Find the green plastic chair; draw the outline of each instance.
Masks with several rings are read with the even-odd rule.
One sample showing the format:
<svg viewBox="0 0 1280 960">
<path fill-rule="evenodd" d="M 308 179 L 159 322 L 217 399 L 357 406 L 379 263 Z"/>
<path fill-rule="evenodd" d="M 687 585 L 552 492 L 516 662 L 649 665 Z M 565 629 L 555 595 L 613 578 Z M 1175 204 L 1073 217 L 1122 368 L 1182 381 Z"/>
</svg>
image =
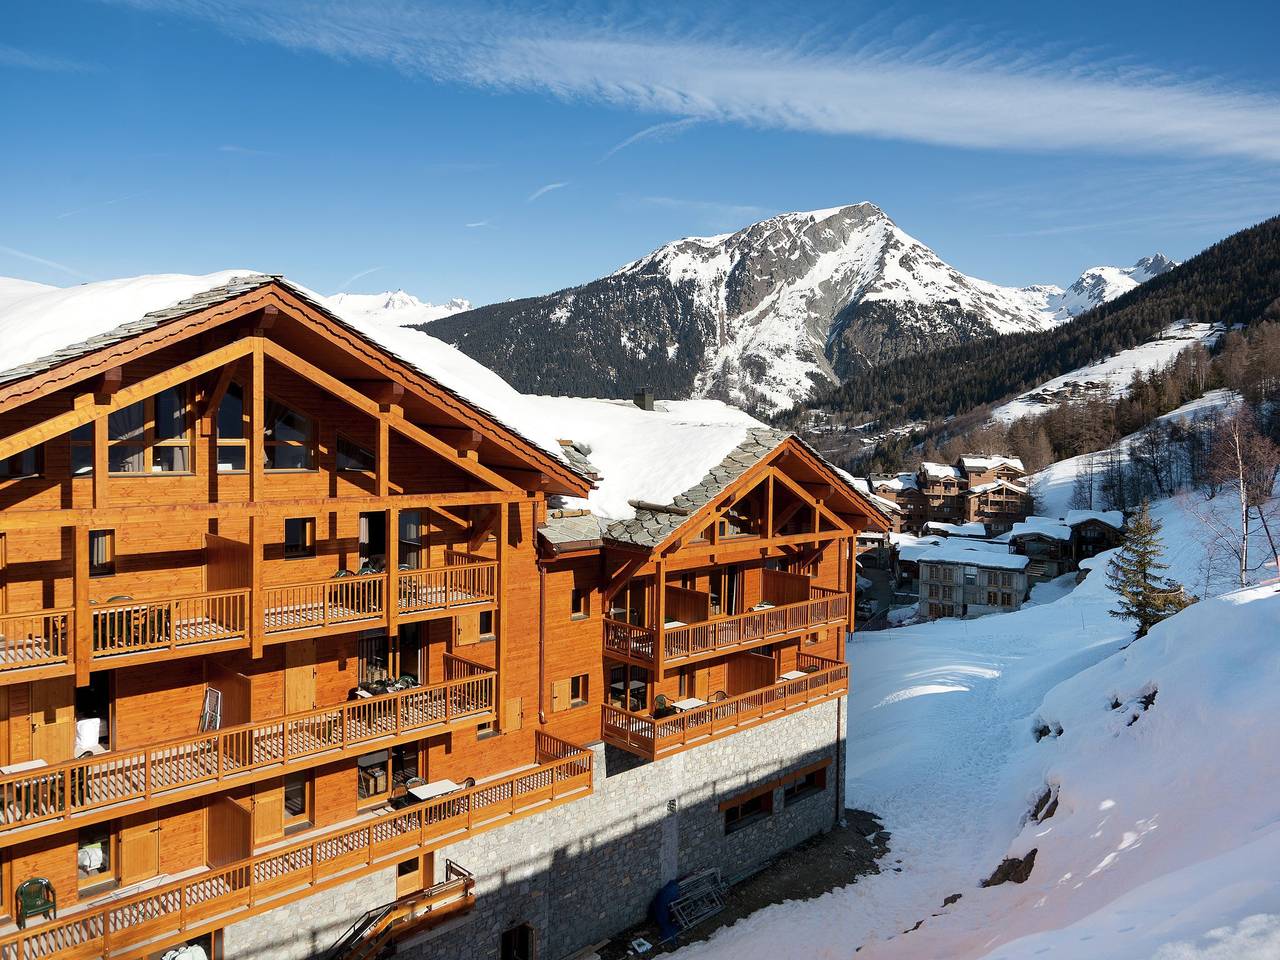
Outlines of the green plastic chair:
<svg viewBox="0 0 1280 960">
<path fill-rule="evenodd" d="M 15 890 L 15 898 L 17 902 L 17 911 L 16 922 L 19 929 L 25 929 L 27 918 L 41 916 L 56 919 L 56 893 L 49 879 L 36 877 L 26 880 Z"/>
</svg>

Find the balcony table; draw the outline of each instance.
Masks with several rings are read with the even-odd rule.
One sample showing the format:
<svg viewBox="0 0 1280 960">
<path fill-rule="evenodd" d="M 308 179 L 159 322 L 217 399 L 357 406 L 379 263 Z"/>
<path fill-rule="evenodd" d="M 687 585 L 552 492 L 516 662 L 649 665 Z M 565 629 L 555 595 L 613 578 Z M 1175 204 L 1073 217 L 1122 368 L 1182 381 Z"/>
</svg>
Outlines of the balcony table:
<svg viewBox="0 0 1280 960">
<path fill-rule="evenodd" d="M 690 697 L 679 701 L 673 702 L 671 706 L 678 712 L 683 712 L 691 710 L 707 705 L 707 701 L 696 697 Z"/>
<path fill-rule="evenodd" d="M 800 679 L 807 675 L 806 671 L 798 670 L 794 670 L 780 675 L 777 682 L 785 682 Z"/>
<path fill-rule="evenodd" d="M 415 787 L 407 788 L 407 792 L 420 801 L 427 801 L 456 791 L 461 789 L 461 785 L 450 779 L 443 779 L 437 781 L 426 783 Z"/>
<path fill-rule="evenodd" d="M 0 774 L 14 774 L 29 771 L 47 766 L 46 760 L 41 759 L 35 759 L 3 766 L 0 766 Z"/>
</svg>

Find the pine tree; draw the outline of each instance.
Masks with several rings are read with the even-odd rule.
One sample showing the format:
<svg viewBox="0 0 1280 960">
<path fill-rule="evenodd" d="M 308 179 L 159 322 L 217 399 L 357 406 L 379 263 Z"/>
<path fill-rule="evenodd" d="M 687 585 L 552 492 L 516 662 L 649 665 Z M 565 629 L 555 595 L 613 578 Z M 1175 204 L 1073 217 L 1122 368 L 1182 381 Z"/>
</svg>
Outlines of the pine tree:
<svg viewBox="0 0 1280 960">
<path fill-rule="evenodd" d="M 1135 516 L 1127 526 L 1122 547 L 1112 558 L 1107 573 L 1108 586 L 1119 596 L 1118 608 L 1109 612 L 1114 617 L 1137 621 L 1137 637 L 1145 636 L 1152 626 L 1182 609 L 1189 603 L 1180 584 L 1160 575 L 1168 566 L 1160 561 L 1163 547 L 1160 537 L 1161 523 L 1150 515 L 1148 503 L 1144 500 Z"/>
</svg>

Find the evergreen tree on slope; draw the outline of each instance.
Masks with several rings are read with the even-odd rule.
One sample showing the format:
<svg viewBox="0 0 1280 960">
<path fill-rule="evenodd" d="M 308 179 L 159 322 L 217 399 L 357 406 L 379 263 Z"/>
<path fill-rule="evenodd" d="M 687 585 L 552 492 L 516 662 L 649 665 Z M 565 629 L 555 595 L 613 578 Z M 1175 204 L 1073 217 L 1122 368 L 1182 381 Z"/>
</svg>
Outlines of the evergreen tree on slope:
<svg viewBox="0 0 1280 960">
<path fill-rule="evenodd" d="M 1123 544 L 1110 562 L 1107 572 L 1108 585 L 1119 597 L 1118 608 L 1109 612 L 1114 617 L 1136 621 L 1137 637 L 1145 636 L 1151 627 L 1187 606 L 1189 602 L 1180 584 L 1161 576 L 1168 566 L 1160 561 L 1163 548 L 1160 537 L 1161 523 L 1150 515 L 1148 504 L 1144 499 L 1137 513 L 1127 526 Z"/>
</svg>

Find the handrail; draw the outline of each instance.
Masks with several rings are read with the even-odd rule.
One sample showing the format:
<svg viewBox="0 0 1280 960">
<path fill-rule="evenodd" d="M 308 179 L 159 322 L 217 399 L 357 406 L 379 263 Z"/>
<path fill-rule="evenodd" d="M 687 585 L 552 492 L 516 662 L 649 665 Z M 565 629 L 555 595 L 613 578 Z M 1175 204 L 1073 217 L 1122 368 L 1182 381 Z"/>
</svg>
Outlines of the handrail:
<svg viewBox="0 0 1280 960">
<path fill-rule="evenodd" d="M 625 710 L 608 704 L 603 705 L 602 727 L 605 740 L 625 748 L 638 750 L 647 756 L 654 757 L 696 739 L 721 736 L 747 723 L 757 721 L 771 714 L 798 709 L 847 687 L 848 665 L 812 656 L 811 660 L 831 665 L 800 678 L 781 682 L 734 697 L 659 719 Z"/>
<path fill-rule="evenodd" d="M 72 637 L 74 633 L 74 608 L 56 608 L 24 613 L 12 613 L 0 614 L 0 671 L 62 664 L 69 662 Z"/>
<path fill-rule="evenodd" d="M 398 611 L 403 615 L 436 610 L 443 610 L 495 601 L 497 596 L 497 561 L 480 558 L 471 559 L 471 555 L 455 555 L 451 552 L 446 557 L 446 565 L 421 569 L 400 570 L 396 572 L 394 589 Z M 469 558 L 457 563 L 456 556 Z"/>
<path fill-rule="evenodd" d="M 211 919 L 236 910 L 236 919 L 274 907 L 282 895 L 347 880 L 375 868 L 412 849 L 435 849 L 439 841 L 463 830 L 467 835 L 491 823 L 589 786 L 592 754 L 584 749 L 576 756 L 548 763 L 398 811 L 393 811 L 348 828 L 335 830 L 78 913 L 0 937 L 0 960 L 41 960 L 66 952 L 107 957 L 115 952 L 163 938 L 173 938 Z"/>
<path fill-rule="evenodd" d="M 442 682 L 165 741 L 134 750 L 115 751 L 84 759 L 72 760 L 0 777 L 0 831 L 56 819 L 81 811 L 128 801 L 149 799 L 157 793 L 205 785 L 211 787 L 253 769 L 284 764 L 356 746 L 374 739 L 399 735 L 494 709 L 496 671 L 485 667 Z"/>
<path fill-rule="evenodd" d="M 604 646 L 606 651 L 634 657 L 643 660 L 653 661 L 656 632 L 652 627 L 640 626 L 606 617 L 603 618 Z"/>
<path fill-rule="evenodd" d="M 163 649 L 174 649 L 184 645 L 247 638 L 250 602 L 249 589 L 206 592 L 153 600 L 130 600 L 91 605 L 92 635 L 92 657 L 98 658 Z"/>
<path fill-rule="evenodd" d="M 319 579 L 263 588 L 263 632 L 267 635 L 289 631 L 327 627 L 382 618 L 388 578 L 386 572 Z"/>
<path fill-rule="evenodd" d="M 848 611 L 848 592 L 831 591 L 831 595 L 729 616 L 665 630 L 663 637 L 664 658 L 671 659 L 695 655 L 846 619 Z"/>
</svg>

